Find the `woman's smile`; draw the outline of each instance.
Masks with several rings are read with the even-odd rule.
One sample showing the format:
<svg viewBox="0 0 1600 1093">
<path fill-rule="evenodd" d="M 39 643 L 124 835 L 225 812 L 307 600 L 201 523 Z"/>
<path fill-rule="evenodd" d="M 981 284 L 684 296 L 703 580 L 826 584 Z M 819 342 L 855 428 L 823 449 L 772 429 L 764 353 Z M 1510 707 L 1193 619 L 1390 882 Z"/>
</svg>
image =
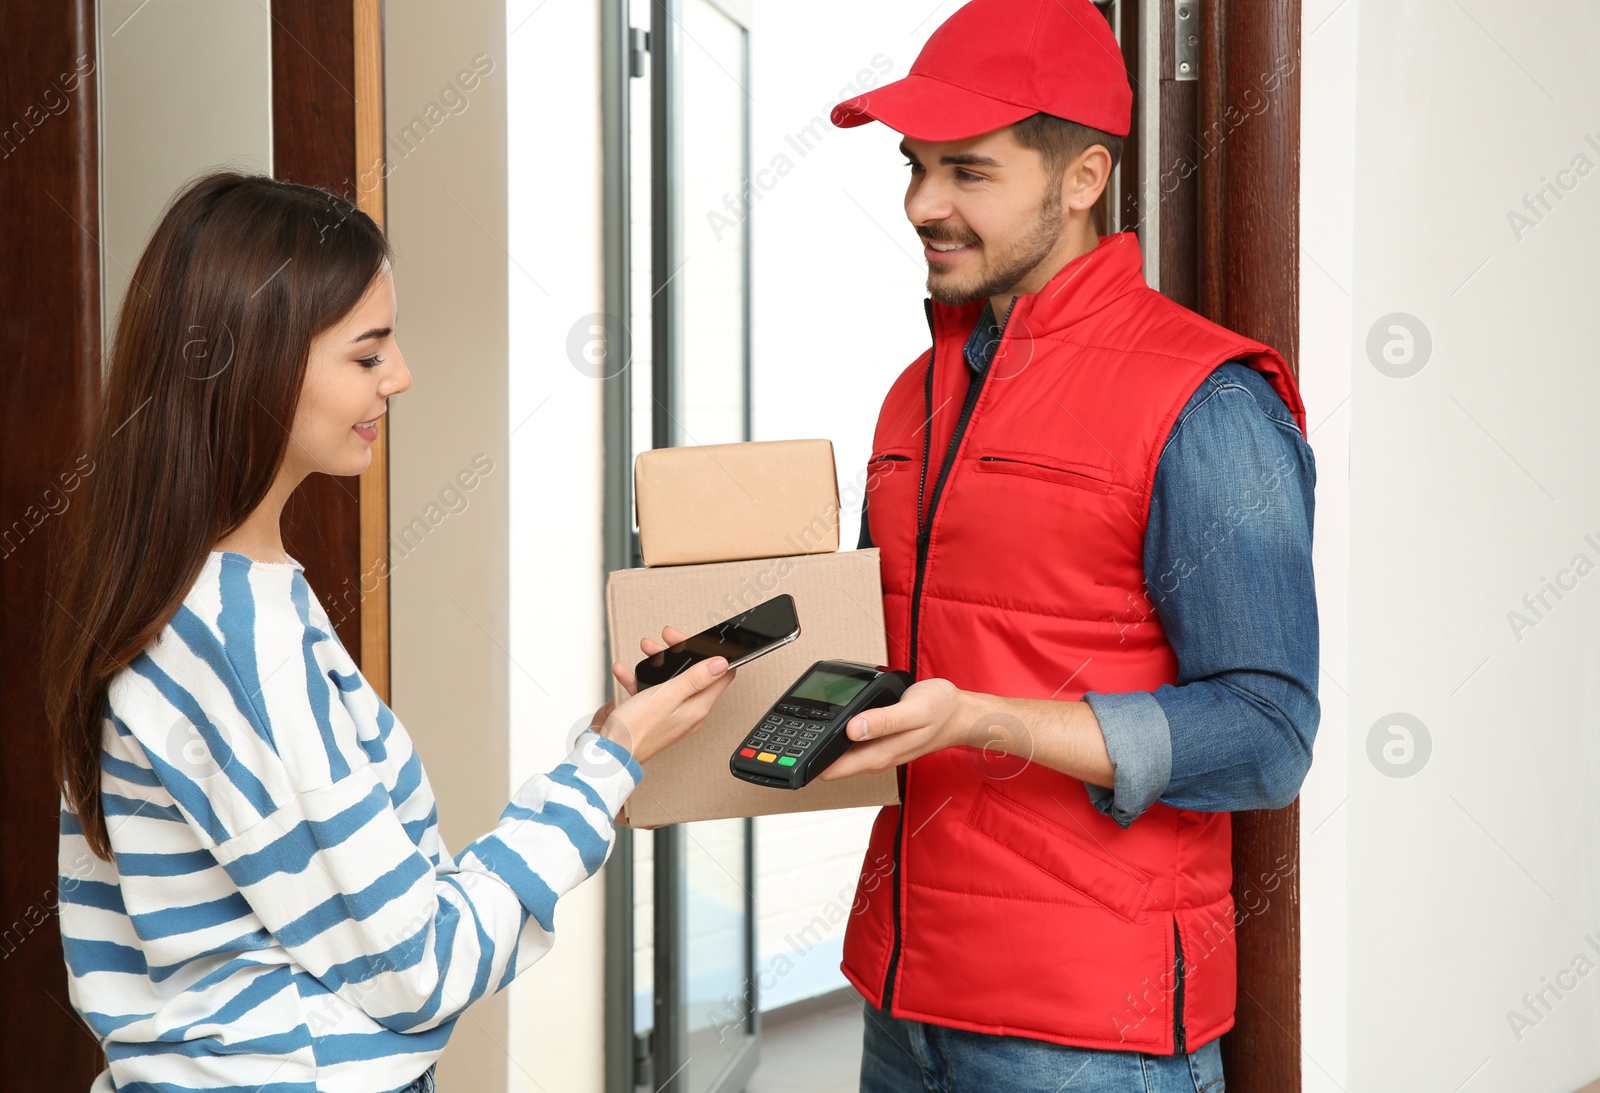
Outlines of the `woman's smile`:
<svg viewBox="0 0 1600 1093">
<path fill-rule="evenodd" d="M 370 443 L 376 440 L 377 434 L 377 422 L 386 414 L 380 414 L 366 422 L 360 422 L 353 426 L 354 431 L 366 441 Z"/>
</svg>

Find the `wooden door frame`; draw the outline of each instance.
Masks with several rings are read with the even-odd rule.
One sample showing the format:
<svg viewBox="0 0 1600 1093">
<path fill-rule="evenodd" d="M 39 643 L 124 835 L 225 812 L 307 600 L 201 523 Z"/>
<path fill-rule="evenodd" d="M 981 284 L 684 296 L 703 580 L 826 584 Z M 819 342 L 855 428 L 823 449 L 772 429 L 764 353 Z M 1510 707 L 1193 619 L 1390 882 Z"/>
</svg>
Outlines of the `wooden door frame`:
<svg viewBox="0 0 1600 1093">
<path fill-rule="evenodd" d="M 1145 203 L 1153 200 L 1159 240 L 1157 286 L 1164 294 L 1223 326 L 1277 348 L 1298 381 L 1299 276 L 1300 9 L 1295 0 L 1187 0 L 1199 27 L 1197 78 L 1179 79 L 1175 70 L 1176 0 L 1121 0 L 1121 42 L 1135 90 L 1134 128 L 1124 146 L 1118 227 L 1138 228 L 1150 216 Z M 1235 1025 L 1221 1040 L 1227 1082 L 1233 1093 L 1297 1093 L 1302 1088 L 1299 899 L 1299 800 L 1282 809 L 1235 812 L 1232 817 L 1238 988 Z M 1150 70 L 1157 73 L 1160 161 L 1141 170 L 1140 109 Z M 1161 55 L 1153 69 L 1141 66 L 1141 18 L 1159 15 Z"/>
<path fill-rule="evenodd" d="M 1199 311 L 1217 323 L 1278 349 L 1299 381 L 1300 4 L 1295 0 L 1200 0 L 1202 58 L 1195 155 L 1205 154 L 1198 178 L 1197 252 Z M 1234 893 L 1237 905 L 1251 913 L 1237 931 L 1239 991 L 1236 1024 L 1222 1047 L 1229 1084 L 1239 1093 L 1298 1093 L 1302 1084 L 1299 892 L 1300 888 L 1299 799 L 1284 809 L 1235 813 L 1233 820 Z M 1293 867 L 1274 885 L 1284 860 Z"/>
<path fill-rule="evenodd" d="M 386 415 L 380 423 L 368 471 L 361 475 L 358 499 L 362 602 L 361 639 L 356 658 L 365 677 L 386 704 L 391 698 L 390 598 L 388 580 L 389 550 L 389 419 Z M 383 0 L 353 0 L 353 51 L 355 64 L 355 118 L 356 205 L 386 231 L 384 54 L 383 49 Z"/>
<path fill-rule="evenodd" d="M 1200 78 L 1187 84 L 1194 94 L 1186 154 L 1198 167 L 1183 195 L 1192 207 L 1184 248 L 1172 247 L 1163 256 L 1189 263 L 1188 305 L 1217 323 L 1278 349 L 1298 381 L 1299 314 L 1300 6 L 1291 0 L 1199 0 Z M 1239 1093 L 1297 1093 L 1302 1088 L 1300 966 L 1300 811 L 1298 799 L 1285 808 L 1233 814 L 1234 897 L 1244 919 L 1237 929 L 1238 994 L 1235 1026 L 1222 1042 L 1228 1085 Z"/>
<path fill-rule="evenodd" d="M 324 188 L 350 202 L 385 226 L 385 201 L 382 0 L 354 0 L 339 6 L 308 0 L 272 0 L 273 172 L 280 179 Z M 380 422 L 369 469 L 355 483 L 325 475 L 310 476 L 285 506 L 285 549 L 305 565 L 307 581 L 320 597 L 341 640 L 381 698 L 390 702 L 388 460 L 389 418 Z"/>
</svg>

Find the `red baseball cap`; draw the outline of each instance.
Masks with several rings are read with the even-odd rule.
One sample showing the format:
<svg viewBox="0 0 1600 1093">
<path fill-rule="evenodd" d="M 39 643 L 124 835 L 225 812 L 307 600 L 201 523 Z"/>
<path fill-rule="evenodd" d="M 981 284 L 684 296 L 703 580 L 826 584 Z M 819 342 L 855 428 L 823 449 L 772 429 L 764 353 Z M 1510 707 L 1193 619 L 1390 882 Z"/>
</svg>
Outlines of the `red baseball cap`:
<svg viewBox="0 0 1600 1093">
<path fill-rule="evenodd" d="M 1042 112 L 1122 137 L 1130 131 L 1132 93 L 1121 49 L 1104 15 L 1088 0 L 970 0 L 934 31 L 904 78 L 834 106 L 830 120 L 843 129 L 876 120 L 913 139 L 937 142 L 965 139 L 998 129 Z"/>
</svg>

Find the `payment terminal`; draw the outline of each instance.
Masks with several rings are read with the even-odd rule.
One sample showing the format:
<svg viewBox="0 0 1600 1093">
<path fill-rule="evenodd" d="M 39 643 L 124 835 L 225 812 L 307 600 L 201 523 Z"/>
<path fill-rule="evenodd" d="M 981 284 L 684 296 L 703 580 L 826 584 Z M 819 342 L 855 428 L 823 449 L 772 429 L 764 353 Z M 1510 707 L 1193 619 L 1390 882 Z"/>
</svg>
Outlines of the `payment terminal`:
<svg viewBox="0 0 1600 1093">
<path fill-rule="evenodd" d="M 845 732 L 847 724 L 857 713 L 896 703 L 912 681 L 910 674 L 850 661 L 825 660 L 814 663 L 769 710 L 730 757 L 730 769 L 735 777 L 760 785 L 799 790 L 842 755 L 853 744 Z"/>
</svg>

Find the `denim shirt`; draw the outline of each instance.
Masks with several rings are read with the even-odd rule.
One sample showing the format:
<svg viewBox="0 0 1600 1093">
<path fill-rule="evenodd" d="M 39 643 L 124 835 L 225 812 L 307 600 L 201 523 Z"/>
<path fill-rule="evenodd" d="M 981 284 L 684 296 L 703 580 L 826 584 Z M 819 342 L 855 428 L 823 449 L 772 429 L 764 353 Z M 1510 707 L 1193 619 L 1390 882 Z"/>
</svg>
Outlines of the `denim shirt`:
<svg viewBox="0 0 1600 1093">
<path fill-rule="evenodd" d="M 1320 639 L 1311 559 L 1315 470 L 1313 453 L 1284 403 L 1259 372 L 1232 360 L 1214 369 L 1189 399 L 1166 439 L 1157 465 L 1143 550 L 1146 606 L 1163 628 L 1178 660 L 1178 682 L 1149 691 L 1084 694 L 1101 727 L 1115 775 L 1112 789 L 1084 783 L 1096 809 L 1126 828 L 1154 802 L 1201 812 L 1284 807 L 1295 798 L 1308 770 L 1320 711 L 1317 689 Z M 974 374 L 987 368 L 1001 337 L 988 304 L 964 349 Z M 859 546 L 872 545 L 865 502 Z"/>
</svg>

